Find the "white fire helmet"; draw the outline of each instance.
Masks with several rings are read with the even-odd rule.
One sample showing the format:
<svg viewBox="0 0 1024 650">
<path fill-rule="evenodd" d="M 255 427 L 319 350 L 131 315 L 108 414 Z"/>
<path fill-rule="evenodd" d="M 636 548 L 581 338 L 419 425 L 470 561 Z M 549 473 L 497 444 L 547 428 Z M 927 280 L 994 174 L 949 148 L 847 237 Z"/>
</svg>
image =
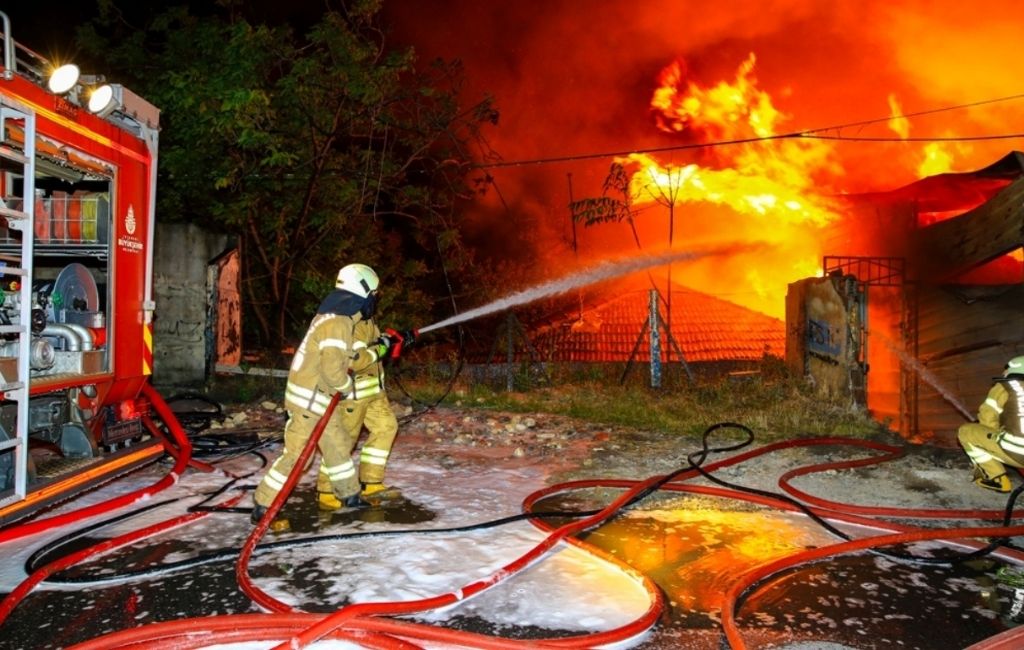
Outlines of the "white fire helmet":
<svg viewBox="0 0 1024 650">
<path fill-rule="evenodd" d="M 379 278 L 372 268 L 363 264 L 349 264 L 339 270 L 335 287 L 347 291 L 364 298 L 368 297 L 372 291 L 376 291 L 379 285 Z"/>
<path fill-rule="evenodd" d="M 1006 365 L 1004 376 L 1019 375 L 1024 375 L 1024 354 L 1010 359 Z"/>
</svg>

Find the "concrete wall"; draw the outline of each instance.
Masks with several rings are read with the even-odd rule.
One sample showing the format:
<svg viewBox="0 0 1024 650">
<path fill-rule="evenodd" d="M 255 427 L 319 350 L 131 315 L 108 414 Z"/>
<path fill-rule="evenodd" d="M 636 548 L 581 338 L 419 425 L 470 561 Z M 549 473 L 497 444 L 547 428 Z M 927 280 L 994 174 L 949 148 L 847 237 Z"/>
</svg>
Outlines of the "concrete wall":
<svg viewBox="0 0 1024 650">
<path fill-rule="evenodd" d="M 154 384 L 161 386 L 181 386 L 198 385 L 205 381 L 208 364 L 208 340 L 211 335 L 208 302 L 208 266 L 226 250 L 234 246 L 228 235 L 209 233 L 192 224 L 158 223 L 155 236 L 154 270 L 153 287 L 156 306 L 154 320 Z"/>
</svg>

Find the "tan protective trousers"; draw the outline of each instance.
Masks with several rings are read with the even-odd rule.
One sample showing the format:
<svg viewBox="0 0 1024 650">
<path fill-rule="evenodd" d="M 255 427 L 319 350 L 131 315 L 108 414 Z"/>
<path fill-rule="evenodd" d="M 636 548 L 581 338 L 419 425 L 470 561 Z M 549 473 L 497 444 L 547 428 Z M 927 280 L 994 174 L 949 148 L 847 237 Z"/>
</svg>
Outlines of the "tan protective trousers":
<svg viewBox="0 0 1024 650">
<path fill-rule="evenodd" d="M 351 453 L 357 438 L 347 432 L 354 430 L 344 425 L 344 410 L 342 401 L 332 415 L 318 442 L 318 448 L 322 457 L 322 462 L 318 473 L 317 492 L 333 493 L 341 500 L 360 492 L 360 487 Z M 265 474 L 254 495 L 256 505 L 269 506 L 284 484 L 319 420 L 317 416 L 301 412 L 290 412 L 284 434 L 284 449 Z"/>
<path fill-rule="evenodd" d="M 1024 467 L 1024 459 L 1017 455 L 1007 451 L 1000 445 L 999 431 L 978 423 L 965 423 L 958 428 L 958 438 L 962 446 L 974 465 L 982 471 L 987 479 L 991 479 L 1006 473 L 1005 465 L 1020 468 Z"/>
<path fill-rule="evenodd" d="M 368 431 L 368 435 L 361 449 L 359 467 L 359 480 L 363 483 L 376 483 L 383 482 L 386 466 L 398 429 L 398 423 L 386 394 L 382 393 L 363 399 L 342 401 L 337 409 L 342 412 L 344 430 L 352 432 L 353 443 L 357 440 L 364 425 Z"/>
</svg>

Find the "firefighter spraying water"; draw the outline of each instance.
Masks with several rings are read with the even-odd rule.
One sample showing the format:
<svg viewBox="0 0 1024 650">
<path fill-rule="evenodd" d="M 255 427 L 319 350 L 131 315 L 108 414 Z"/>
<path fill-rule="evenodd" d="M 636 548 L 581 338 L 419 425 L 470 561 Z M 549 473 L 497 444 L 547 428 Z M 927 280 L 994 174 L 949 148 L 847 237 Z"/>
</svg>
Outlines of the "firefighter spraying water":
<svg viewBox="0 0 1024 650">
<path fill-rule="evenodd" d="M 398 423 L 384 390 L 385 375 L 384 362 L 399 355 L 403 344 L 411 345 L 415 334 L 381 333 L 374 320 L 379 282 L 376 272 L 366 264 L 348 264 L 339 271 L 334 290 L 323 299 L 292 361 L 285 393 L 285 403 L 288 414 L 283 451 L 264 476 L 254 495 L 253 524 L 258 523 L 285 484 L 320 420 L 327 418 L 318 445 L 322 457 L 317 484 L 319 510 L 329 511 L 378 505 L 401 496 L 398 490 L 383 483 L 387 461 L 398 430 Z M 360 450 L 358 467 L 353 463 L 352 454 L 364 425 L 370 434 Z M 335 399 L 341 399 L 341 406 L 328 414 L 328 408 Z M 285 520 L 278 520 L 277 529 L 287 528 Z"/>
<path fill-rule="evenodd" d="M 973 482 L 981 487 L 1003 493 L 1010 492 L 1012 485 L 1005 467 L 1024 468 L 1024 432 L 1021 427 L 1024 420 L 1024 356 L 1016 356 L 1007 362 L 1002 376 L 996 377 L 984 401 L 979 408 L 977 421 L 965 423 L 958 429 L 958 438 L 974 469 Z"/>
<path fill-rule="evenodd" d="M 268 510 L 286 484 L 303 451 L 313 443 L 315 429 L 321 425 L 316 444 L 322 456 L 317 482 L 319 509 L 328 512 L 383 504 L 400 497 L 399 489 L 383 484 L 386 464 L 399 427 L 384 390 L 385 361 L 396 359 L 415 342 L 418 335 L 604 280 L 675 261 L 697 258 L 710 253 L 678 252 L 611 262 L 530 288 L 421 329 L 401 332 L 389 328 L 382 334 L 374 320 L 380 282 L 375 270 L 364 264 L 349 264 L 339 271 L 334 291 L 324 298 L 294 356 L 289 373 L 285 396 L 288 414 L 284 449 L 264 476 L 255 493 L 251 519 L 255 525 L 268 516 Z M 351 459 L 363 427 L 370 432 L 359 453 L 358 467 Z M 286 519 L 274 519 L 270 526 L 279 531 L 290 527 Z"/>
</svg>

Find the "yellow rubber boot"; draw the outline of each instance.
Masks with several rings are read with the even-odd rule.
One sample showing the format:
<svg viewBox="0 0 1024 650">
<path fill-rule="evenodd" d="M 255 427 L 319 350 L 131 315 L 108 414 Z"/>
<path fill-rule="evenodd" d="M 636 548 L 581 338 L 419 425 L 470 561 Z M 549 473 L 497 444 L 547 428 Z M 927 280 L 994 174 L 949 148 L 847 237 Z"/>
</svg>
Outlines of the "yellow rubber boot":
<svg viewBox="0 0 1024 650">
<path fill-rule="evenodd" d="M 268 527 L 271 532 L 276 533 L 286 532 L 290 531 L 290 520 L 279 515 L 270 522 Z M 259 524 L 267 510 L 266 506 L 255 505 L 252 511 L 250 518 L 253 525 Z"/>
<path fill-rule="evenodd" d="M 1002 474 L 989 480 L 983 476 L 978 477 L 974 479 L 974 483 L 984 488 L 1002 493 L 1007 493 L 1011 491 L 1012 485 L 1006 474 Z"/>
<path fill-rule="evenodd" d="M 371 505 L 360 498 L 360 494 L 354 494 L 344 499 L 340 499 L 332 493 L 321 493 L 318 493 L 318 508 L 322 511 L 336 511 L 345 508 L 359 508 Z"/>
<path fill-rule="evenodd" d="M 333 511 L 341 509 L 343 506 L 342 502 L 332 493 L 319 492 L 318 495 L 318 508 L 323 511 Z"/>
<path fill-rule="evenodd" d="M 365 483 L 360 496 L 366 501 L 372 504 L 376 505 L 383 502 L 396 500 L 402 497 L 401 492 L 398 488 L 387 486 L 382 483 Z"/>
</svg>

